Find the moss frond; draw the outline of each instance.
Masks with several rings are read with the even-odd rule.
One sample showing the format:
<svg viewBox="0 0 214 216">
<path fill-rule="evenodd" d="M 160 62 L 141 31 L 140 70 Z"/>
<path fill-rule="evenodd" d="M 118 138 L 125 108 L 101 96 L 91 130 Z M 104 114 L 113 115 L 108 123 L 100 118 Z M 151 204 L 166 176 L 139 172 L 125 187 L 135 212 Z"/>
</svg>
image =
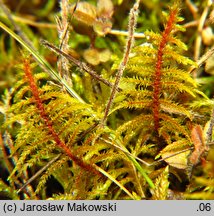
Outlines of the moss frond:
<svg viewBox="0 0 214 216">
<path fill-rule="evenodd" d="M 4 182 L 1 178 L 0 181 L 0 197 L 7 197 L 8 199 L 19 200 L 19 197 L 13 187 L 11 187 L 4 183 Z"/>
<path fill-rule="evenodd" d="M 46 186 L 48 179 L 52 176 L 64 186 L 63 187 L 68 193 L 72 190 L 76 190 L 75 185 L 78 187 L 82 183 L 81 191 L 78 192 L 78 196 L 82 196 L 85 198 L 106 197 L 105 194 L 108 194 L 109 187 L 114 187 L 112 180 L 105 189 L 100 190 L 101 185 L 110 180 L 103 178 L 102 174 L 95 177 L 99 183 L 94 185 L 90 180 L 87 185 L 83 182 L 91 175 L 94 175 L 93 170 L 97 165 L 108 172 L 112 179 L 124 188 L 127 186 L 131 191 L 142 195 L 142 190 L 134 167 L 126 155 L 103 141 L 95 140 L 93 143 L 93 134 L 99 134 L 99 128 L 93 132 L 89 132 L 97 122 L 97 113 L 93 110 L 91 105 L 82 103 L 66 94 L 59 89 L 46 83 L 37 89 L 30 77 L 31 86 L 28 88 L 27 80 L 20 82 L 16 89 L 18 96 L 16 102 L 11 108 L 9 112 L 10 117 L 4 127 L 9 127 L 15 122 L 21 122 L 21 127 L 17 136 L 13 154 L 19 154 L 19 159 L 9 179 L 12 183 L 14 176 L 19 177 L 30 169 L 35 169 L 35 166 L 43 166 L 54 157 L 58 154 L 63 153 L 60 160 L 56 161 L 43 173 L 37 186 L 36 193 L 40 194 L 42 190 Z M 63 177 L 61 176 L 60 169 L 70 162 L 70 168 L 71 178 L 75 181 L 75 177 L 79 180 L 72 187 L 68 185 L 63 185 L 62 181 Z M 39 83 L 41 78 L 45 77 L 37 75 L 32 79 L 35 79 L 35 83 Z M 30 93 L 25 97 L 21 94 L 26 90 Z M 68 151 L 75 155 L 74 160 L 69 156 Z M 89 133 L 81 137 L 87 130 Z M 35 92 L 38 92 L 38 96 L 34 96 Z M 86 174 L 79 176 L 79 172 Z M 129 185 L 136 185 L 132 189 Z M 93 187 L 93 195 L 90 193 Z M 63 145 L 57 145 L 63 142 Z M 66 144 L 66 148 L 62 147 Z M 45 116 L 48 112 L 48 117 Z M 74 161 L 69 162 L 70 159 Z M 93 164 L 89 166 L 86 164 Z M 75 165 L 76 161 L 78 166 Z"/>
<path fill-rule="evenodd" d="M 157 200 L 167 200 L 168 196 L 169 183 L 168 179 L 169 175 L 169 167 L 167 166 L 159 176 L 156 180 L 155 184 L 156 188 L 153 192 L 153 194 L 152 199 Z"/>
<path fill-rule="evenodd" d="M 197 84 L 193 78 L 188 73 L 188 67 L 195 64 L 194 62 L 182 54 L 182 50 L 186 50 L 187 46 L 176 37 L 174 35 L 174 30 L 178 31 L 176 22 L 179 20 L 178 15 L 178 6 L 175 6 L 169 13 L 164 32 L 161 34 L 150 31 L 145 32 L 148 44 L 135 47 L 132 54 L 126 70 L 126 76 L 121 81 L 121 87 L 125 92 L 120 93 L 115 101 L 113 112 L 123 109 L 134 109 L 141 110 L 146 114 L 153 113 L 153 124 L 155 128 L 159 130 L 159 136 L 163 135 L 167 137 L 171 134 L 173 130 L 178 130 L 178 133 L 182 133 L 189 139 L 188 131 L 184 125 L 181 125 L 185 122 L 178 116 L 184 116 L 188 119 L 192 119 L 191 111 L 187 104 L 182 104 L 179 100 L 179 95 L 186 93 L 193 97 L 198 96 Z M 176 118 L 171 116 L 176 114 Z M 133 120 L 134 125 L 136 125 L 135 120 Z M 139 120 L 138 124 L 143 124 Z"/>
<path fill-rule="evenodd" d="M 212 199 L 214 191 L 213 178 L 213 126 L 214 110 L 209 120 L 210 112 L 214 105 L 213 101 L 200 91 L 200 86 L 191 73 L 204 63 L 207 68 L 206 59 L 196 63 L 186 56 L 191 54 L 192 48 L 188 52 L 189 45 L 182 41 L 188 40 L 188 34 L 184 36 L 184 27 L 178 23 L 184 20 L 180 15 L 180 1 L 176 0 L 162 19 L 152 17 L 157 28 L 162 25 L 162 31 L 146 30 L 148 21 L 141 14 L 139 8 L 140 0 L 136 0 L 130 12 L 128 30 L 127 32 L 113 30 L 106 33 L 105 38 L 95 32 L 98 18 L 102 21 L 102 14 L 94 14 L 90 25 L 81 29 L 90 39 L 84 36 L 77 36 L 75 26 L 77 21 L 85 24 L 84 19 L 76 19 L 71 21 L 74 39 L 71 43 L 73 48 L 78 47 L 78 53 L 72 51 L 68 53 L 69 36 L 68 19 L 67 15 L 61 18 L 63 26 L 58 20 L 60 49 L 48 42 L 41 43 L 53 51 L 58 55 L 57 61 L 58 73 L 44 60 L 50 56 L 42 57 L 20 37 L 0 22 L 0 26 L 31 53 L 42 69 L 25 55 L 22 58 L 22 62 L 17 64 L 12 87 L 10 83 L 0 101 L 0 156 L 6 162 L 0 165 L 8 171 L 7 177 L 0 181 L 0 196 L 13 199 L 25 198 L 30 199 L 95 199 L 143 199 L 164 200 L 176 197 L 176 191 L 182 189 L 187 199 Z M 82 57 L 88 60 L 94 60 L 94 52 L 98 57 L 103 55 L 103 49 L 113 53 L 107 62 L 101 61 L 99 65 L 90 66 L 82 61 Z M 4 38 L 0 37 L 0 47 L 4 47 L 0 59 L 9 62 L 4 56 L 8 48 L 4 44 Z M 127 41 L 123 51 L 120 46 L 123 35 L 127 35 Z M 135 33 L 138 13 L 140 22 L 138 26 L 144 33 Z M 61 8 L 66 14 L 70 9 L 62 1 Z M 92 0 L 87 7 L 91 7 L 98 12 L 98 7 L 92 5 Z M 111 20 L 109 16 L 109 23 L 113 24 L 114 19 L 124 20 L 116 16 Z M 120 9 L 112 4 L 111 13 Z M 140 38 L 134 47 L 134 39 L 138 40 Z M 91 45 L 90 49 L 80 51 Z M 156 12 L 156 3 L 152 4 Z M 55 63 L 51 56 L 51 65 Z M 120 36 L 114 35 L 119 31 Z M 121 3 L 121 8 L 126 4 Z M 209 58 L 205 55 L 202 59 Z"/>
</svg>

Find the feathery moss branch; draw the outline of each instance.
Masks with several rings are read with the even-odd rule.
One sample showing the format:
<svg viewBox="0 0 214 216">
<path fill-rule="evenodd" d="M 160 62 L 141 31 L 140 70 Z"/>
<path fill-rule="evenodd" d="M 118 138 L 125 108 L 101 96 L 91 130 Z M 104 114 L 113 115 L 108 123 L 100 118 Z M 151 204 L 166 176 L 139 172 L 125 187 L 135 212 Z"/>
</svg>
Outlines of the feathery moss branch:
<svg viewBox="0 0 214 216">
<path fill-rule="evenodd" d="M 175 5 L 175 9 L 174 7 L 170 12 L 170 14 L 164 31 L 162 35 L 162 37 L 160 43 L 158 47 L 156 64 L 155 66 L 154 81 L 153 85 L 154 89 L 153 94 L 153 111 L 154 125 L 154 129 L 157 133 L 160 126 L 159 120 L 160 104 L 159 99 L 161 91 L 161 80 L 162 72 L 163 56 L 165 52 L 165 50 L 164 50 L 166 46 L 169 41 L 170 37 L 170 33 L 171 33 L 175 24 L 176 18 L 178 16 L 178 12 L 179 10 L 177 5 Z"/>
<path fill-rule="evenodd" d="M 41 118 L 45 123 L 51 136 L 52 136 L 56 143 L 56 145 L 60 147 L 65 153 L 67 155 L 78 165 L 83 168 L 94 173 L 94 174 L 99 175 L 100 173 L 90 164 L 88 164 L 84 162 L 79 158 L 74 155 L 67 146 L 60 138 L 56 132 L 53 127 L 53 123 L 52 122 L 49 118 L 45 110 L 44 106 L 40 97 L 38 88 L 37 87 L 33 76 L 31 71 L 29 59 L 24 59 L 24 69 L 25 75 L 29 83 L 33 96 L 35 99 L 36 105 L 39 111 Z"/>
</svg>

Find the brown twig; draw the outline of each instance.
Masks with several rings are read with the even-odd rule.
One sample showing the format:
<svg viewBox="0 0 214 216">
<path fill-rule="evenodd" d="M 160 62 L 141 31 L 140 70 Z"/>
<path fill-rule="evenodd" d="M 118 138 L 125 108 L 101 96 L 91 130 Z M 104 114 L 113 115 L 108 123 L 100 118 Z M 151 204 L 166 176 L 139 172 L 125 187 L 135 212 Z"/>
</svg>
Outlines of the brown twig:
<svg viewBox="0 0 214 216">
<path fill-rule="evenodd" d="M 53 164 L 57 159 L 58 161 L 59 157 L 63 154 L 59 154 L 50 161 L 35 174 L 23 184 L 21 188 L 16 192 L 19 193 L 25 189 L 27 185 L 28 185 L 33 181 L 43 172 L 51 166 L 51 164 Z"/>
<path fill-rule="evenodd" d="M 41 42 L 42 44 L 50 49 L 56 53 L 61 55 L 68 59 L 70 61 L 75 65 L 89 74 L 94 78 L 99 81 L 110 87 L 113 87 L 113 84 L 105 79 L 103 78 L 99 75 L 89 66 L 85 63 L 78 60 L 62 51 L 61 50 L 50 43 L 44 40 L 41 40 Z M 118 88 L 115 90 L 120 91 L 122 90 Z"/>
<path fill-rule="evenodd" d="M 106 107 L 103 119 L 102 118 L 101 126 L 104 126 L 105 123 L 110 110 L 114 99 L 122 76 L 129 59 L 129 55 L 133 46 L 134 42 L 134 33 L 137 20 L 138 12 L 138 11 L 140 0 L 137 0 L 134 5 L 132 9 L 130 10 L 129 23 L 128 33 L 128 37 L 123 58 L 119 66 L 118 73 L 117 71 L 116 79 L 111 91 L 110 97 L 106 106 Z"/>
</svg>

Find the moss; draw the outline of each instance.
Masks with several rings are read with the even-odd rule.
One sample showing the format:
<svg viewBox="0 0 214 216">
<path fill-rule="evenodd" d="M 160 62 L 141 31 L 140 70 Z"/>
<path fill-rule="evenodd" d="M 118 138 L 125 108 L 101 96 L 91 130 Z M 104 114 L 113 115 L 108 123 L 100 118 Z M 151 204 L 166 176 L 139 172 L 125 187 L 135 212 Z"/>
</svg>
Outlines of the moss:
<svg viewBox="0 0 214 216">
<path fill-rule="evenodd" d="M 168 8 L 168 1 L 141 1 L 140 5 L 127 0 L 119 1 L 105 1 L 107 6 L 101 1 L 90 1 L 76 5 L 75 1 L 61 0 L 59 13 L 56 1 L 45 3 L 37 0 L 38 5 L 34 6 L 29 18 L 25 18 L 27 7 L 32 8 L 32 3 L 26 1 L 15 10 L 12 2 L 7 2 L 12 12 L 0 13 L 0 19 L 11 27 L 8 28 L 1 23 L 1 28 L 5 30 L 0 37 L 0 90 L 1 94 L 0 111 L 1 134 L 0 145 L 1 169 L 5 171 L 0 180 L 0 197 L 6 199 L 205 199 L 213 199 L 214 190 L 213 181 L 213 112 L 212 85 L 203 84 L 199 87 L 198 78 L 212 80 L 212 75 L 205 74 L 206 70 L 199 74 L 212 52 L 211 45 L 201 42 L 200 47 L 187 40 L 197 40 L 197 34 L 192 36 L 191 28 L 197 28 L 199 24 L 189 28 L 187 21 L 193 21 L 202 15 L 191 10 L 191 5 L 180 9 L 180 1 L 174 1 Z M 200 12 L 206 6 L 196 4 Z M 202 61 L 197 59 L 198 52 L 203 56 Z M 53 18 L 57 13 L 60 18 L 55 22 Z M 39 42 L 41 36 L 49 42 Z M 211 25 L 209 19 L 207 14 L 206 25 Z M 81 33 L 76 27 L 81 24 Z M 16 24 L 9 19 L 11 15 Z M 57 59 L 52 51 L 58 54 Z M 129 37 L 126 41 L 124 34 Z M 90 23 L 85 22 L 90 18 Z M 51 49 L 46 49 L 43 45 Z M 17 31 L 19 36 L 13 30 Z"/>
</svg>

